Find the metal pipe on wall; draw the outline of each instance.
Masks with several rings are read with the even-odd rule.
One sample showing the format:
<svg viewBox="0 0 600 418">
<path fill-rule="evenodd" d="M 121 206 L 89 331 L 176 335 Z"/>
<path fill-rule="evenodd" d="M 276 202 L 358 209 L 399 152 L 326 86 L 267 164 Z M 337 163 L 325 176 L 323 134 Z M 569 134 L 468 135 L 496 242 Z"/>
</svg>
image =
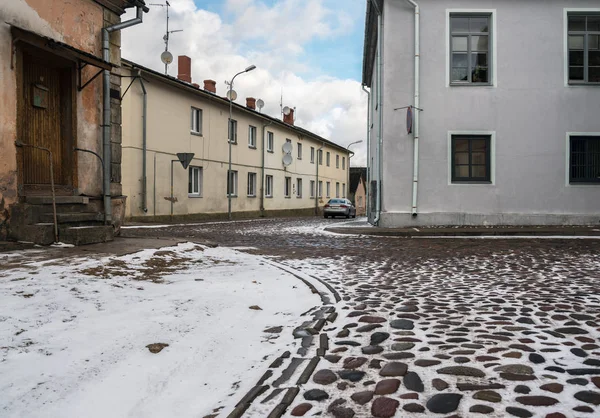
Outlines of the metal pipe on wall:
<svg viewBox="0 0 600 418">
<path fill-rule="evenodd" d="M 365 88 L 365 84 L 362 84 L 362 90 L 367 93 L 368 99 L 367 124 L 367 168 L 368 166 L 367 172 L 366 185 L 367 183 L 366 192 L 366 200 L 365 205 L 367 218 L 371 217 L 370 216 L 370 179 L 371 177 L 369 165 L 370 163 L 370 136 L 371 114 L 371 92 Z M 348 188 L 350 187 L 348 182 Z"/>
<path fill-rule="evenodd" d="M 147 203 L 147 92 L 145 87 L 144 82 L 141 76 L 141 70 L 138 70 L 138 76 L 143 93 L 142 133 L 142 159 L 143 157 L 142 166 L 142 209 L 145 214 L 148 210 Z"/>
<path fill-rule="evenodd" d="M 261 195 L 260 200 L 260 207 L 261 217 L 264 216 L 265 209 L 264 204 L 264 200 L 265 192 L 264 194 L 265 172 L 265 131 L 266 127 L 271 125 L 274 121 L 271 121 L 267 124 L 262 124 L 262 140 L 261 163 L 261 186 L 260 191 Z"/>
<path fill-rule="evenodd" d="M 420 9 L 418 4 L 412 0 L 405 0 L 414 7 L 415 20 L 414 27 L 414 47 L 415 51 L 414 68 L 414 105 L 415 109 L 414 116 L 414 127 L 413 131 L 414 143 L 413 168 L 412 206 L 411 211 L 413 217 L 418 216 L 417 196 L 418 198 L 418 180 L 419 158 L 420 113 L 421 109 L 420 104 Z"/>
<path fill-rule="evenodd" d="M 103 70 L 103 113 L 102 130 L 103 154 L 103 170 L 104 176 L 103 180 L 104 210 L 104 219 L 106 225 L 112 223 L 112 207 L 110 186 L 111 180 L 111 129 L 110 94 L 110 70 Z M 102 57 L 104 61 L 110 62 L 110 46 L 109 41 L 110 33 L 117 31 L 142 23 L 142 19 L 144 11 L 148 11 L 147 7 L 141 5 L 137 5 L 136 18 L 110 26 L 106 27 L 102 29 Z"/>
<path fill-rule="evenodd" d="M 377 7 L 375 0 L 372 1 L 378 11 L 378 35 L 377 58 L 377 83 L 376 88 L 378 117 L 378 134 L 376 146 L 377 166 L 377 180 L 376 203 L 376 213 L 373 222 L 375 225 L 379 225 L 381 210 L 381 203 L 382 199 L 381 194 L 382 172 L 382 157 L 383 117 L 382 94 L 382 73 L 383 61 L 382 57 L 383 53 L 383 18 L 381 12 Z"/>
</svg>

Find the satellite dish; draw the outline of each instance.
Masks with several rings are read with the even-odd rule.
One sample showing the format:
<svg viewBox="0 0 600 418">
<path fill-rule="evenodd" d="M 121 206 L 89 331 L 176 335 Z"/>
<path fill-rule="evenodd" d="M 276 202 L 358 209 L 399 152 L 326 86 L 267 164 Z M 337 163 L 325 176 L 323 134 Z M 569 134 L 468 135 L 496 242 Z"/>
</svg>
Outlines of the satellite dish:
<svg viewBox="0 0 600 418">
<path fill-rule="evenodd" d="M 237 98 L 237 94 L 235 90 L 228 90 L 227 93 L 227 99 L 230 100 L 235 101 Z"/>
<path fill-rule="evenodd" d="M 292 150 L 292 145 L 291 143 L 286 141 L 283 145 L 282 148 L 283 152 L 286 154 L 291 154 Z"/>
<path fill-rule="evenodd" d="M 161 55 L 161 61 L 165 64 L 171 64 L 173 61 L 173 55 L 168 51 L 164 51 Z"/>
<path fill-rule="evenodd" d="M 264 101 L 262 99 L 258 99 L 258 102 L 257 100 L 256 104 L 260 111 L 264 106 Z"/>
<path fill-rule="evenodd" d="M 283 157 L 283 165 L 287 167 L 288 166 L 292 163 L 292 157 L 290 153 L 286 153 Z"/>
<path fill-rule="evenodd" d="M 287 116 L 291 113 L 291 109 L 287 106 L 286 105 L 283 109 L 283 114 Z"/>
</svg>

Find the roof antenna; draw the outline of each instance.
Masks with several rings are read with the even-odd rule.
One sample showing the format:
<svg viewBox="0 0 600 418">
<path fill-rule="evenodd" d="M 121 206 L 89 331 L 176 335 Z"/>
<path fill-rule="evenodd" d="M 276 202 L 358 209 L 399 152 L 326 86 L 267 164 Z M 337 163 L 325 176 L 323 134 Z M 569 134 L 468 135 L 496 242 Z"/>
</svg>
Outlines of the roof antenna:
<svg viewBox="0 0 600 418">
<path fill-rule="evenodd" d="M 168 50 L 170 34 L 177 32 L 181 32 L 184 30 L 173 30 L 169 31 L 169 10 L 170 4 L 168 0 L 165 0 L 165 4 L 158 4 L 154 3 L 148 5 L 155 6 L 166 7 L 166 31 L 163 37 L 165 44 L 165 51 L 161 55 L 161 60 L 165 65 L 165 75 L 168 75 L 168 65 L 173 62 L 173 56 Z"/>
</svg>

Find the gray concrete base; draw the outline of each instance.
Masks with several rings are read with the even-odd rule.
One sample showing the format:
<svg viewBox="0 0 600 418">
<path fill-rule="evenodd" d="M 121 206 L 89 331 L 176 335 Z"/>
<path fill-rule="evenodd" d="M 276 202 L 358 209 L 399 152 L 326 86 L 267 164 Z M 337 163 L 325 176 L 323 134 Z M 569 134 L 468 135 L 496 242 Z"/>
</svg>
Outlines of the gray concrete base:
<svg viewBox="0 0 600 418">
<path fill-rule="evenodd" d="M 600 225 L 600 209 L 599 213 L 594 215 L 572 214 L 538 214 L 516 213 L 486 214 L 452 213 L 420 213 L 414 218 L 411 213 L 391 212 L 382 212 L 379 226 L 386 228 L 404 227 L 445 226 L 532 226 L 555 225 L 567 225 L 571 226 L 586 225 Z"/>
</svg>

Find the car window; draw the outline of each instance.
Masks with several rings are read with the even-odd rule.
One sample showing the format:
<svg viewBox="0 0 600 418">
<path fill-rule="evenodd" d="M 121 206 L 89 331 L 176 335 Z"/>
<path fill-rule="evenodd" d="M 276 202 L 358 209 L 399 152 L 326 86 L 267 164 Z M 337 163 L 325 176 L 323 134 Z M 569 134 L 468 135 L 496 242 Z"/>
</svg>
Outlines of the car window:
<svg viewBox="0 0 600 418">
<path fill-rule="evenodd" d="M 330 200 L 329 200 L 328 204 L 343 204 L 345 203 L 344 200 L 338 199 L 332 199 Z"/>
</svg>

